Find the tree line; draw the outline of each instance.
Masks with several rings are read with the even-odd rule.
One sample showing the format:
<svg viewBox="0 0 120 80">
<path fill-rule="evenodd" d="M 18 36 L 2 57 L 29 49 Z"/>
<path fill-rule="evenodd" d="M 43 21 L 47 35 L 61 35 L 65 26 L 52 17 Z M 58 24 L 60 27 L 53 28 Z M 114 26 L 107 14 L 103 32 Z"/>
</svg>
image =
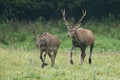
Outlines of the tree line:
<svg viewBox="0 0 120 80">
<path fill-rule="evenodd" d="M 39 18 L 42 18 L 46 20 L 54 20 L 59 19 L 61 18 L 61 14 L 60 10 L 62 9 L 66 9 L 66 13 L 68 18 L 73 17 L 75 17 L 77 20 L 82 14 L 82 10 L 85 9 L 87 10 L 87 19 L 96 18 L 100 19 L 102 18 L 111 16 L 117 19 L 120 19 L 120 5 L 119 7 L 120 1 L 118 0 L 0 0 L 0 20 L 10 19 L 25 20 L 35 20 Z"/>
</svg>

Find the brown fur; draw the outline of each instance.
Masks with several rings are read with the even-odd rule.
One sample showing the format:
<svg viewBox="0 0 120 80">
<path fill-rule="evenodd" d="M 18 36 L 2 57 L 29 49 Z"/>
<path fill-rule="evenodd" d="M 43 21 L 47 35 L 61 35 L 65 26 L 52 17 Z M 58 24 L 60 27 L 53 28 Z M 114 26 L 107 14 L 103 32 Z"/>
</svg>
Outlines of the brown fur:
<svg viewBox="0 0 120 80">
<path fill-rule="evenodd" d="M 47 53 L 50 58 L 52 63 L 51 66 L 54 66 L 55 62 L 55 60 L 59 46 L 60 46 L 60 42 L 58 38 L 54 35 L 50 33 L 47 32 L 43 33 L 44 34 L 38 36 L 37 38 L 36 36 L 36 46 L 40 47 L 40 58 L 42 62 L 42 67 L 43 67 L 48 64 L 45 63 L 45 62 L 46 55 Z M 42 55 L 44 51 L 45 52 L 44 55 L 44 59 L 43 59 Z M 53 55 L 52 53 L 53 51 Z"/>
<path fill-rule="evenodd" d="M 94 36 L 92 31 L 88 29 L 80 28 L 76 31 L 76 36 L 77 36 L 79 41 L 84 44 L 89 45 L 93 44 L 94 42 Z"/>
<path fill-rule="evenodd" d="M 85 51 L 87 46 L 90 46 L 90 51 L 89 60 L 89 64 L 93 63 L 92 62 L 91 57 L 92 51 L 94 44 L 94 38 L 95 40 L 93 32 L 91 30 L 82 28 L 80 28 L 76 30 L 73 30 L 72 35 L 71 33 L 72 37 L 72 44 L 71 55 L 70 59 L 71 57 L 70 62 L 72 65 L 73 63 L 72 56 L 74 48 L 77 47 L 79 47 L 80 48 L 82 53 L 81 54 L 81 58 L 82 64 L 84 60 L 86 55 Z"/>
<path fill-rule="evenodd" d="M 89 64 L 91 64 L 92 63 L 91 56 L 94 44 L 94 35 L 91 30 L 82 28 L 79 28 L 81 24 L 83 19 L 86 15 L 86 10 L 82 10 L 83 15 L 82 16 L 79 21 L 75 24 L 74 25 L 70 25 L 68 21 L 66 20 L 65 15 L 65 9 L 61 10 L 61 11 L 63 18 L 64 21 L 66 26 L 68 29 L 68 36 L 72 38 L 72 46 L 70 58 L 70 63 L 73 64 L 73 62 L 72 58 L 73 52 L 75 48 L 75 47 L 79 47 L 80 48 L 82 53 L 81 54 L 81 58 L 82 64 L 86 55 L 85 51 L 87 46 L 89 45 L 90 47 Z"/>
</svg>

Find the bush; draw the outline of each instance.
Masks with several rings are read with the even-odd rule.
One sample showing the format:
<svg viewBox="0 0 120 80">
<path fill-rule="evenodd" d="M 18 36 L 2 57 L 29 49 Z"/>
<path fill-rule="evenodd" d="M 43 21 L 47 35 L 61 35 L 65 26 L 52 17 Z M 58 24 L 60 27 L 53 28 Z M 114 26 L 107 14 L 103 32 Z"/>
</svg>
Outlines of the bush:
<svg viewBox="0 0 120 80">
<path fill-rule="evenodd" d="M 42 34 L 42 33 L 47 31 L 56 35 L 60 40 L 61 44 L 60 48 L 63 49 L 68 49 L 70 50 L 72 44 L 71 43 L 71 39 L 67 37 L 67 28 L 62 20 L 54 21 L 51 20 L 51 21 L 46 22 L 41 19 L 40 19 L 37 21 L 31 22 L 30 20 L 29 22 L 25 21 L 21 22 L 12 20 L 10 21 L 6 21 L 2 23 L 0 23 L 0 43 L 6 45 L 12 45 L 19 48 L 19 47 L 30 48 L 35 48 L 35 35 L 34 37 L 33 32 L 35 32 L 37 34 Z M 120 36 L 119 27 L 114 26 L 115 22 L 111 22 L 109 19 L 110 23 L 109 21 L 110 24 L 107 24 L 103 22 L 95 22 L 89 21 L 84 25 L 82 25 L 82 27 L 87 28 L 93 31 L 95 35 L 96 40 L 95 41 L 95 50 L 98 50 L 99 48 L 99 51 L 104 49 L 105 50 L 112 50 L 110 49 L 116 50 L 120 50 L 119 45 L 120 47 Z"/>
</svg>

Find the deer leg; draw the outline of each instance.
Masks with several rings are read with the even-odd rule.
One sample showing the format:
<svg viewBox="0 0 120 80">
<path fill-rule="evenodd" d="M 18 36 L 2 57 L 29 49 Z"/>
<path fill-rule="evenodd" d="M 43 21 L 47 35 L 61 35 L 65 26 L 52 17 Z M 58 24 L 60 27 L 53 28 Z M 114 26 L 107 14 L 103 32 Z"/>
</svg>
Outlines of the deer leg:
<svg viewBox="0 0 120 80">
<path fill-rule="evenodd" d="M 83 63 L 86 55 L 85 50 L 87 48 L 83 47 L 81 49 L 82 54 L 81 52 L 81 65 Z"/>
<path fill-rule="evenodd" d="M 43 65 L 46 66 L 47 66 L 47 62 L 46 64 L 45 61 L 47 53 L 45 53 L 44 56 L 44 60 Z"/>
<path fill-rule="evenodd" d="M 57 48 L 54 52 L 54 58 L 56 58 L 57 53 L 58 49 Z"/>
<path fill-rule="evenodd" d="M 91 45 L 90 46 L 90 51 L 89 60 L 89 64 L 93 64 L 92 63 L 91 57 L 94 44 L 93 44 Z"/>
<path fill-rule="evenodd" d="M 53 67 L 55 63 L 55 61 L 54 57 L 51 53 L 50 51 L 48 54 L 49 58 L 50 56 L 51 62 L 51 66 Z"/>
<path fill-rule="evenodd" d="M 42 62 L 42 68 L 44 68 L 44 61 L 42 55 L 43 55 L 43 51 L 40 51 L 40 58 Z"/>
<path fill-rule="evenodd" d="M 71 50 L 70 54 L 71 52 L 70 57 L 70 62 L 73 66 L 72 54 L 73 56 L 74 49 L 75 47 L 73 45 Z"/>
<path fill-rule="evenodd" d="M 54 65 L 55 63 L 55 59 L 57 54 L 57 50 L 55 50 L 53 54 L 54 54 Z"/>
</svg>

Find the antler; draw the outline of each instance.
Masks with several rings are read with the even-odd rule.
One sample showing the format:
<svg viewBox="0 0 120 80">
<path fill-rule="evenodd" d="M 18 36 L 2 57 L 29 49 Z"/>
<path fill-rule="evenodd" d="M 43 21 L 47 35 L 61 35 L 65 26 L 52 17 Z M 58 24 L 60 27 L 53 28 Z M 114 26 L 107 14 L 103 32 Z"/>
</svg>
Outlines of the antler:
<svg viewBox="0 0 120 80">
<path fill-rule="evenodd" d="M 82 16 L 80 20 L 76 23 L 74 27 L 79 27 L 80 26 L 83 19 L 86 15 L 86 10 L 82 10 L 83 15 Z"/>
<path fill-rule="evenodd" d="M 63 14 L 63 19 L 67 27 L 68 29 L 70 25 L 68 21 L 66 20 L 65 15 L 65 9 L 63 10 L 61 10 L 62 16 Z"/>
</svg>

